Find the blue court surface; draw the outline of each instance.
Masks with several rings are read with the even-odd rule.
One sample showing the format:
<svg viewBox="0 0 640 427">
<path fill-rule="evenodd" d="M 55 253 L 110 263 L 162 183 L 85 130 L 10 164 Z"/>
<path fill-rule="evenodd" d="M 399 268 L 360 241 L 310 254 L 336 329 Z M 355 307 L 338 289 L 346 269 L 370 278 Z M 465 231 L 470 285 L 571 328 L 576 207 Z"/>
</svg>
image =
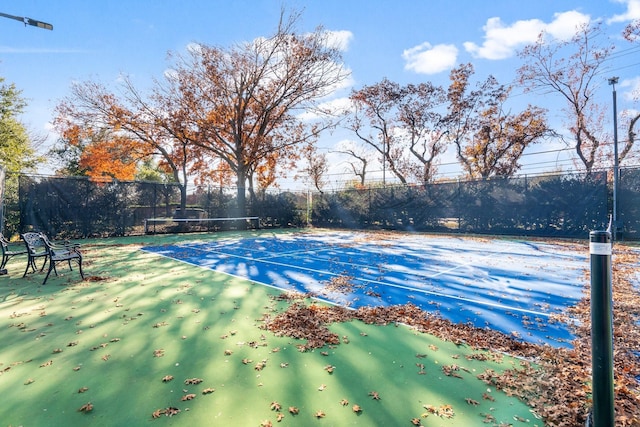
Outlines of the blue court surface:
<svg viewBox="0 0 640 427">
<path fill-rule="evenodd" d="M 353 308 L 364 306 L 383 306 L 412 303 L 429 312 L 436 313 L 455 323 L 471 323 L 477 327 L 494 329 L 528 342 L 558 346 L 570 346 L 571 334 L 565 313 L 566 308 L 576 304 L 584 295 L 585 271 L 588 267 L 588 250 L 541 242 L 402 234 L 329 231 L 267 234 L 257 237 L 212 238 L 212 240 L 185 244 L 147 247 L 143 250 L 280 289 L 312 293 L 321 300 Z"/>
</svg>

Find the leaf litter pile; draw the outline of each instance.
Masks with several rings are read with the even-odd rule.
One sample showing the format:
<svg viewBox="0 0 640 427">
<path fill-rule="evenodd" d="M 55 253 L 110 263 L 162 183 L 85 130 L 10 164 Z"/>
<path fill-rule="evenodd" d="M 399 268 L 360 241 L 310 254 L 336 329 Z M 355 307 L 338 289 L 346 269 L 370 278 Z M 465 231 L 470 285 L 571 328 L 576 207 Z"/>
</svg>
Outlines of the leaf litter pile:
<svg viewBox="0 0 640 427">
<path fill-rule="evenodd" d="M 489 369 L 477 376 L 484 382 L 524 401 L 549 425 L 562 427 L 583 426 L 591 406 L 591 319 L 590 296 L 588 291 L 578 305 L 571 308 L 568 313 L 575 321 L 573 348 L 558 348 L 521 342 L 501 333 L 464 324 L 454 324 L 438 316 L 427 313 L 412 304 L 386 307 L 363 307 L 356 310 L 304 302 L 310 295 L 283 293 L 277 298 L 289 302 L 288 308 L 275 316 L 265 316 L 263 327 L 277 335 L 306 340 L 297 346 L 300 352 L 339 344 L 342 340 L 326 326 L 332 323 L 356 320 L 375 325 L 405 324 L 420 332 L 434 335 L 441 339 L 496 354 L 506 353 L 520 358 L 520 367 L 499 373 Z M 640 291 L 634 284 L 636 267 L 640 261 L 638 252 L 626 247 L 617 247 L 613 258 L 614 342 L 614 369 L 616 426 L 640 426 Z M 348 278 L 330 283 L 335 288 L 348 289 Z M 455 367 L 446 369 L 443 365 L 444 374 L 455 375 Z M 417 417 L 412 424 L 421 425 Z M 484 422 L 493 422 L 489 416 Z M 466 403 L 475 404 L 473 400 Z"/>
</svg>

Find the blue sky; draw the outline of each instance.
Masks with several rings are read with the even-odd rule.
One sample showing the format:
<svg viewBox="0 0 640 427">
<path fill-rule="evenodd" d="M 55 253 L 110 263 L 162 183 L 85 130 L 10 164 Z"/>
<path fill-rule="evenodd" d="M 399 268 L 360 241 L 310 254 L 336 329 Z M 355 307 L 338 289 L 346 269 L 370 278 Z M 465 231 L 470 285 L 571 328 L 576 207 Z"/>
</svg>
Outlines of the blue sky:
<svg viewBox="0 0 640 427">
<path fill-rule="evenodd" d="M 56 138 L 49 125 L 54 107 L 67 94 L 72 81 L 96 80 L 114 86 L 121 74 L 128 74 L 141 89 L 168 69 L 167 52 L 183 52 L 189 43 L 200 42 L 226 47 L 235 43 L 274 33 L 282 7 L 303 11 L 299 31 L 311 31 L 320 25 L 343 39 L 345 65 L 352 71 L 350 86 L 337 96 L 347 96 L 349 90 L 378 82 L 385 77 L 402 84 L 429 81 L 446 86 L 450 69 L 462 63 L 473 62 L 478 78 L 484 79 L 492 73 L 502 83 L 511 83 L 521 62 L 514 54 L 543 30 L 561 35 L 583 20 L 604 21 L 606 32 L 619 47 L 602 78 L 602 102 L 611 102 L 611 88 L 607 84 L 607 77 L 618 76 L 618 110 L 639 109 L 630 99 L 631 93 L 640 87 L 640 42 L 633 45 L 620 39 L 620 32 L 630 20 L 640 18 L 640 0 L 541 0 L 525 2 L 516 0 L 394 0 L 240 0 L 236 1 L 206 0 L 24 0 L 2 2 L 0 12 L 44 21 L 54 25 L 53 32 L 28 26 L 10 19 L 0 18 L 0 76 L 20 89 L 30 105 L 21 120 L 35 133 L 48 136 L 49 144 Z M 354 137 L 343 132 L 323 136 L 321 144 L 332 158 L 332 181 L 338 182 L 350 178 L 344 174 L 348 168 L 343 159 L 329 151 L 338 144 L 346 144 Z M 521 99 L 550 108 L 550 120 L 560 120 L 561 99 L 548 96 L 525 95 Z M 570 169 L 571 165 L 553 153 L 560 169 Z M 530 155 L 530 163 L 542 163 L 542 156 Z M 442 176 L 456 172 L 447 172 L 447 159 L 443 159 Z M 542 165 L 522 172 L 537 173 Z M 282 187 L 294 184 L 283 180 Z"/>
</svg>

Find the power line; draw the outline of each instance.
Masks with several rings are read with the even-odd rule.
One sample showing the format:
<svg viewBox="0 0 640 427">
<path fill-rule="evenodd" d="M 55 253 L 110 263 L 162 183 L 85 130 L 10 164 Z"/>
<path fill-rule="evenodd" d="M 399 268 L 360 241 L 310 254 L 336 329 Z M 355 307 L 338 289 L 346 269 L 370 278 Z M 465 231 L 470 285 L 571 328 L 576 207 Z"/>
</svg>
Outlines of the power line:
<svg viewBox="0 0 640 427">
<path fill-rule="evenodd" d="M 558 171 L 563 170 L 568 167 L 575 167 L 579 168 L 579 159 L 572 155 L 570 158 L 557 158 L 554 160 L 532 161 L 522 164 L 518 171 L 520 174 L 539 173 L 549 173 L 554 170 Z M 566 147 L 563 148 L 525 153 L 522 157 L 528 157 L 562 153 L 575 151 L 575 147 Z M 354 179 L 360 179 L 351 171 L 335 172 L 326 174 L 327 177 L 344 177 L 345 183 Z M 442 178 L 461 177 L 462 170 L 437 172 L 438 177 Z M 449 166 L 462 166 L 458 160 L 450 162 L 440 163 L 436 165 L 438 169 Z M 383 170 L 376 169 L 365 171 L 369 176 L 380 174 Z M 608 147 L 614 144 L 611 142 L 602 142 L 599 147 Z M 634 164 L 626 166 L 639 166 Z"/>
</svg>

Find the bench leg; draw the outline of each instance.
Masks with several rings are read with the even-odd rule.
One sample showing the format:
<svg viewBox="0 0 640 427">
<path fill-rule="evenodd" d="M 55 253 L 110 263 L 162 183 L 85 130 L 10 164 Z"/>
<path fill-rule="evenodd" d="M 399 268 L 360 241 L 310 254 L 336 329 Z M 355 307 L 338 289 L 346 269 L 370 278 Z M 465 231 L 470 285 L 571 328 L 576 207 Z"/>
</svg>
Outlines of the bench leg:
<svg viewBox="0 0 640 427">
<path fill-rule="evenodd" d="M 49 267 L 46 275 L 42 284 L 43 285 L 45 285 L 52 271 L 54 271 L 54 272 L 56 276 L 58 275 L 57 270 L 55 266 L 55 262 L 51 260 L 49 260 Z M 84 273 L 82 267 L 82 258 L 81 256 L 77 258 L 76 258 L 78 262 L 78 265 L 81 278 L 84 280 Z M 70 270 L 72 270 L 71 265 L 71 259 L 68 259 Z"/>
<path fill-rule="evenodd" d="M 82 257 L 80 256 L 79 260 L 78 258 L 79 270 L 80 274 L 82 279 L 84 280 L 84 275 L 82 267 Z"/>
<path fill-rule="evenodd" d="M 43 285 L 45 285 L 50 274 L 52 270 L 55 270 L 55 262 L 51 261 L 50 262 L 49 267 L 46 275 L 42 284 Z M 57 276 L 57 271 L 56 274 Z"/>
<path fill-rule="evenodd" d="M 44 256 L 44 260 L 43 265 L 40 270 L 40 272 L 44 271 L 45 265 L 46 267 L 47 262 L 49 259 L 49 257 L 48 256 Z M 55 265 L 54 268 L 55 270 Z"/>
<path fill-rule="evenodd" d="M 35 273 L 34 261 L 33 258 L 29 256 L 27 264 L 23 277 L 27 277 L 26 276 L 28 272 L 30 266 Z"/>
<path fill-rule="evenodd" d="M 35 273 L 38 269 L 36 263 L 36 257 L 33 257 L 29 256 L 27 266 L 23 275 L 25 278 L 28 273 L 29 268 L 31 267 L 33 273 Z M 50 257 L 46 256 L 43 263 L 42 267 L 38 271 L 43 272 L 45 267 L 47 264 L 49 258 Z"/>
</svg>

